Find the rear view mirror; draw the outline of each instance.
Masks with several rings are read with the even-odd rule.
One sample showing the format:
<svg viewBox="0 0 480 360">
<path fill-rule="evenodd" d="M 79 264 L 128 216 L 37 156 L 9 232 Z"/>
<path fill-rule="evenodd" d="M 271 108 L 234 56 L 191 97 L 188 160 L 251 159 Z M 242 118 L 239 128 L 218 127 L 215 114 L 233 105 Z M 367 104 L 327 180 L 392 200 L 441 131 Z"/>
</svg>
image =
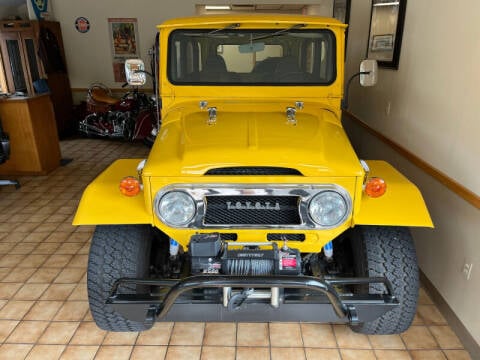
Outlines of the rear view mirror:
<svg viewBox="0 0 480 360">
<path fill-rule="evenodd" d="M 367 60 L 363 60 L 360 65 L 360 84 L 365 87 L 372 86 L 376 85 L 377 81 L 378 69 L 378 65 L 376 60 L 372 60 L 368 59 Z"/>
<path fill-rule="evenodd" d="M 144 62 L 140 59 L 127 59 L 125 62 L 125 71 L 127 83 L 132 86 L 143 86 L 146 82 L 146 76 Z"/>
<path fill-rule="evenodd" d="M 265 47 L 265 43 L 261 42 L 253 42 L 246 44 L 242 44 L 238 46 L 239 53 L 254 53 L 262 51 L 264 51 Z"/>
</svg>

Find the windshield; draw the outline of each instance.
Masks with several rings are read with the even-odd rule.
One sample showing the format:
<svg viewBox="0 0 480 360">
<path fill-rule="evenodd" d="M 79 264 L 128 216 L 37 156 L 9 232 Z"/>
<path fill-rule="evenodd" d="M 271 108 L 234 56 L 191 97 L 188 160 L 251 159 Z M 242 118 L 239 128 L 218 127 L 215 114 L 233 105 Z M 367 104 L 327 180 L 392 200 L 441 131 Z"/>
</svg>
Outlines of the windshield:
<svg viewBox="0 0 480 360">
<path fill-rule="evenodd" d="M 169 80 L 174 84 L 185 85 L 201 85 L 205 84 L 228 85 L 327 85 L 332 83 L 336 78 L 335 55 L 335 41 L 334 34 L 329 30 L 299 30 L 297 25 L 291 29 L 275 30 L 233 30 L 228 27 L 224 29 L 196 30 L 176 30 L 170 35 L 169 48 L 168 71 Z"/>
</svg>

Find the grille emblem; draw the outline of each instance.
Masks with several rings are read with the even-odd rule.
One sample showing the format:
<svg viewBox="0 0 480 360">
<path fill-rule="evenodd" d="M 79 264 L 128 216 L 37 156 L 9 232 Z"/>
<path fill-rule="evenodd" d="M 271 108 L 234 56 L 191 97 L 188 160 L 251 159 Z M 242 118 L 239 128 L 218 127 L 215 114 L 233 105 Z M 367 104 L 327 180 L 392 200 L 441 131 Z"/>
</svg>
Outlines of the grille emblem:
<svg viewBox="0 0 480 360">
<path fill-rule="evenodd" d="M 233 203 L 229 201 L 227 203 L 226 201 L 227 209 L 228 210 L 272 210 L 279 211 L 281 210 L 279 202 L 275 202 L 275 204 L 273 204 L 269 202 L 268 201 L 263 203 L 259 202 L 253 202 L 247 201 L 243 203 L 238 201 L 238 202 Z"/>
</svg>

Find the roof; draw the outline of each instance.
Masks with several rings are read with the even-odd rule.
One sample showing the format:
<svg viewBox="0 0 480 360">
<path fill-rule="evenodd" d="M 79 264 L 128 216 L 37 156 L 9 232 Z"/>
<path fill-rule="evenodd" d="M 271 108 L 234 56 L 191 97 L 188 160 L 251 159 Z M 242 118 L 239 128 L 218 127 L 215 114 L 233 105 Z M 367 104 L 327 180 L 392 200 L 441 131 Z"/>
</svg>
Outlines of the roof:
<svg viewBox="0 0 480 360">
<path fill-rule="evenodd" d="M 302 24 L 311 25 L 314 27 L 327 27 L 331 26 L 346 27 L 346 25 L 333 18 L 325 17 L 302 15 L 267 14 L 230 14 L 228 15 L 205 15 L 201 16 L 185 17 L 169 19 L 157 27 L 162 28 L 193 27 L 207 27 L 211 26 L 218 27 L 227 26 L 236 23 L 245 23 L 249 25 L 249 27 L 256 24 L 261 25 L 261 24 L 266 25 L 271 24 L 276 26 L 284 24 L 289 25 Z"/>
</svg>

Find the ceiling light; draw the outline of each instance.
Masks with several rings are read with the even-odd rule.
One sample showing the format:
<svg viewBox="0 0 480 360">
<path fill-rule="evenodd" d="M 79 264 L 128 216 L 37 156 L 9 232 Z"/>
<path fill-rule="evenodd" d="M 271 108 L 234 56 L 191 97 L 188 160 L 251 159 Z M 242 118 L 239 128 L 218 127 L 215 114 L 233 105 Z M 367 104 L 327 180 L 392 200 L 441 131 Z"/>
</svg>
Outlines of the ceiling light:
<svg viewBox="0 0 480 360">
<path fill-rule="evenodd" d="M 231 7 L 228 5 L 205 5 L 205 10 L 231 10 Z"/>
<path fill-rule="evenodd" d="M 392 6 L 399 5 L 399 1 L 396 1 L 392 2 L 386 2 L 380 3 L 376 3 L 372 6 Z"/>
</svg>

